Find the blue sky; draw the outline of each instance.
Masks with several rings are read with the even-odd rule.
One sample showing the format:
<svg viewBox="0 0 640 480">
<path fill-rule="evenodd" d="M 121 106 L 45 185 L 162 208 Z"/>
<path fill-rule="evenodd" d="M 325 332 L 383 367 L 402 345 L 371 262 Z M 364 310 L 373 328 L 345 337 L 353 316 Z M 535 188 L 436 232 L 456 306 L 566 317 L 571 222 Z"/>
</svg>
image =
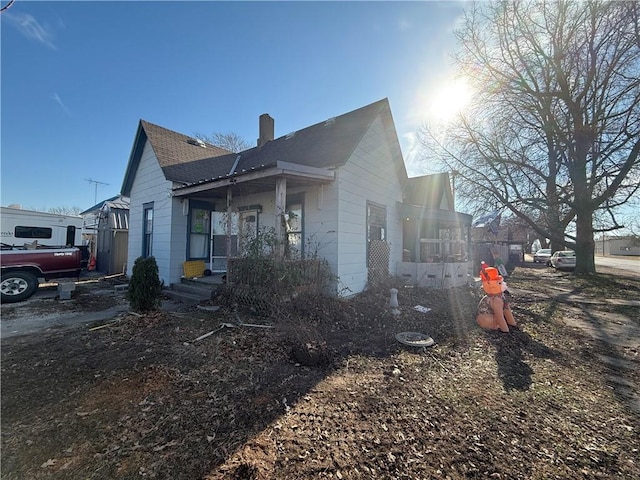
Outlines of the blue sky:
<svg viewBox="0 0 640 480">
<path fill-rule="evenodd" d="M 388 97 L 405 158 L 411 158 L 417 131 L 424 120 L 429 99 L 450 74 L 450 54 L 455 45 L 453 29 L 465 5 L 461 2 L 40 2 L 19 0 L 1 16 L 1 205 L 20 204 L 25 208 L 45 209 L 62 206 L 88 208 L 94 204 L 96 185 L 87 178 L 108 184 L 97 186 L 97 201 L 119 193 L 137 126 L 141 118 L 185 134 L 235 132 L 253 144 L 258 136 L 258 116 L 266 112 L 275 118 L 276 137 Z M 410 160 L 407 166 L 410 174 L 418 174 L 418 168 Z"/>
</svg>

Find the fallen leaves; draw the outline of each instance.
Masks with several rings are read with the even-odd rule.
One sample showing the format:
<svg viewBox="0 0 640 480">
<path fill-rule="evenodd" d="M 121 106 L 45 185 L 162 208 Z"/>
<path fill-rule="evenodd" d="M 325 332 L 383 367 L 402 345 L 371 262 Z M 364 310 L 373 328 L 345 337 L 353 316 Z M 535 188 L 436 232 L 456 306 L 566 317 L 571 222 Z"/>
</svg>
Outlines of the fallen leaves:
<svg viewBox="0 0 640 480">
<path fill-rule="evenodd" d="M 477 300 L 474 292 L 462 290 L 438 292 L 399 288 L 402 313 L 396 320 L 384 315 L 387 293 L 368 292 L 347 302 L 307 303 L 297 319 L 274 319 L 275 329 L 225 329 L 196 344 L 191 341 L 236 315 L 225 311 L 126 316 L 116 325 L 96 331 L 67 331 L 3 342 L 2 474 L 8 478 L 79 478 L 90 477 L 99 465 L 102 478 L 127 478 L 138 475 L 150 478 L 262 479 L 277 478 L 480 478 L 582 478 L 588 471 L 590 477 L 640 478 L 639 452 L 633 447 L 640 423 L 613 394 L 598 355 L 615 353 L 554 321 L 559 315 L 545 299 L 533 298 L 515 307 L 522 330 L 501 336 L 479 330 L 472 321 Z M 393 337 L 400 331 L 424 332 L 439 342 L 425 353 L 401 346 Z M 638 373 L 625 369 L 625 380 L 637 386 Z M 290 341 L 299 340 L 297 356 L 309 364 L 297 362 Z M 428 305 L 428 315 L 412 309 L 412 305 Z M 525 279 L 531 292 L 537 290 L 534 277 Z M 515 274 L 509 282 L 513 289 L 520 283 Z"/>
<path fill-rule="evenodd" d="M 56 465 L 57 461 L 56 459 L 48 459 L 47 461 L 43 463 L 40 467 L 43 468 L 51 467 Z"/>
</svg>

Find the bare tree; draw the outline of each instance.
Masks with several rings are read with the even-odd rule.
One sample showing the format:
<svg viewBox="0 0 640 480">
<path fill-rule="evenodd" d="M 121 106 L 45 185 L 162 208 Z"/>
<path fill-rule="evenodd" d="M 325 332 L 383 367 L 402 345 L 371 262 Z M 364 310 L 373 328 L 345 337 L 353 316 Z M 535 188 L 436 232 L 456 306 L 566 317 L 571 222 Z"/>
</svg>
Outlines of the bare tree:
<svg viewBox="0 0 640 480">
<path fill-rule="evenodd" d="M 210 135 L 208 135 L 197 133 L 194 136 L 199 139 L 232 152 L 237 153 L 250 148 L 251 146 L 244 138 L 233 132 L 224 133 L 218 132 L 214 132 Z"/>
<path fill-rule="evenodd" d="M 575 249 L 577 257 L 576 273 L 594 273 L 594 232 L 621 229 L 615 213 L 638 192 L 640 173 L 640 38 L 638 34 L 638 5 L 634 2 L 587 1 L 580 2 L 505 1 L 472 5 L 458 33 L 460 50 L 455 59 L 461 74 L 468 78 L 477 93 L 468 111 L 444 131 L 438 131 L 433 125 L 423 128 L 423 145 L 450 170 L 457 171 L 460 179 L 456 194 L 490 205 L 500 204 L 527 223 L 543 238 L 549 238 L 553 249 L 568 247 Z M 603 228 L 594 229 L 594 215 L 599 212 L 608 219 Z"/>
<path fill-rule="evenodd" d="M 56 214 L 77 216 L 83 211 L 80 207 L 76 206 L 70 206 L 72 207 L 64 206 L 60 206 L 58 207 L 52 207 L 47 210 L 48 213 L 52 213 Z"/>
</svg>

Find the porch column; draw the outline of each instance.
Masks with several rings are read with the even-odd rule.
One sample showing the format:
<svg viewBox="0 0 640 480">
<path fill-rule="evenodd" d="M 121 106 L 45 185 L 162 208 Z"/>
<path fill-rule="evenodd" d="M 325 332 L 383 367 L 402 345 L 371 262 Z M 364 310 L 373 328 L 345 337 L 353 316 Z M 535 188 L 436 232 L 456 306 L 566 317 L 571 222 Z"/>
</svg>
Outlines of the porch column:
<svg viewBox="0 0 640 480">
<path fill-rule="evenodd" d="M 277 243 L 277 252 L 276 259 L 284 259 L 285 236 L 284 217 L 286 206 L 286 177 L 278 177 L 276 181 L 275 216 L 275 231 Z"/>
<path fill-rule="evenodd" d="M 231 255 L 231 249 L 232 241 L 231 243 L 232 233 L 232 192 L 231 187 L 228 187 L 226 191 L 226 211 L 227 215 L 226 222 L 226 269 L 228 275 L 229 266 Z"/>
<path fill-rule="evenodd" d="M 415 218 L 416 227 L 415 231 L 416 233 L 416 237 L 414 250 L 414 257 L 416 263 L 421 263 L 421 245 L 420 240 L 422 233 L 422 227 L 423 219 L 421 214 L 420 218 Z"/>
</svg>

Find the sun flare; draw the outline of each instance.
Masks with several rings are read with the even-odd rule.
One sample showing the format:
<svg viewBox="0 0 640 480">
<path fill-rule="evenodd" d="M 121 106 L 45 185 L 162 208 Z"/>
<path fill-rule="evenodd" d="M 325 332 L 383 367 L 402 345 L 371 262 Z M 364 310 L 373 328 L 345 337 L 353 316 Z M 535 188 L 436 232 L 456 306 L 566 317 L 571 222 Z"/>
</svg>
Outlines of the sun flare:
<svg viewBox="0 0 640 480">
<path fill-rule="evenodd" d="M 465 107 L 469 104 L 472 97 L 471 89 L 467 82 L 461 79 L 457 79 L 447 83 L 443 83 L 433 91 L 428 101 L 427 114 L 430 119 L 446 122 L 450 121 L 465 109 Z"/>
</svg>

